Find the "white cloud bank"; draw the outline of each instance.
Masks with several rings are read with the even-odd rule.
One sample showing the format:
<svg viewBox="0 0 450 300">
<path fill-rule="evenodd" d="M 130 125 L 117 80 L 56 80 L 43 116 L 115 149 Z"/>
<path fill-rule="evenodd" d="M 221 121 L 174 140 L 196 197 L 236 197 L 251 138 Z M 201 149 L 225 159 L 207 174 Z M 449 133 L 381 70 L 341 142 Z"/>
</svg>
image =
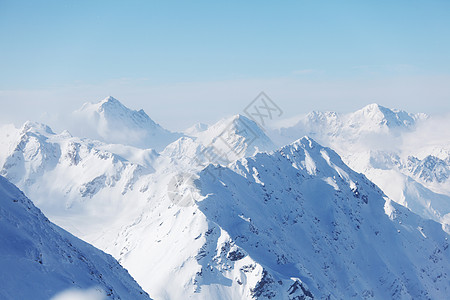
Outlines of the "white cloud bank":
<svg viewBox="0 0 450 300">
<path fill-rule="evenodd" d="M 0 113 L 0 123 L 14 122 L 18 126 L 28 119 L 50 124 L 57 131 L 63 130 L 67 115 L 78 108 L 85 102 L 96 102 L 110 95 L 120 100 L 127 106 L 134 109 L 143 108 L 152 119 L 171 130 L 180 130 L 199 122 L 211 123 L 227 115 L 241 113 L 245 106 L 253 100 L 260 91 L 265 91 L 284 111 L 283 119 L 314 110 L 329 110 L 341 112 L 353 111 L 374 102 L 390 108 L 399 108 L 412 112 L 423 112 L 431 114 L 450 112 L 450 75 L 429 77 L 402 77 L 375 79 L 360 79 L 350 78 L 339 80 L 321 80 L 304 77 L 288 77 L 268 79 L 243 79 L 208 82 L 190 82 L 161 85 L 154 85 L 147 79 L 119 79 L 96 85 L 79 85 L 37 90 L 0 90 L 0 102 L 2 106 Z"/>
</svg>

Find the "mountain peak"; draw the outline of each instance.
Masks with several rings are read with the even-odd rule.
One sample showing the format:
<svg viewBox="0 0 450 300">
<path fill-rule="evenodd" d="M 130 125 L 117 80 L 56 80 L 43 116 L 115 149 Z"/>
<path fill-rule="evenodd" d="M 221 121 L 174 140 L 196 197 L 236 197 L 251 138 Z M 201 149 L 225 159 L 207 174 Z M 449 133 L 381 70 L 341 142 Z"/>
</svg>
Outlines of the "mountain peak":
<svg viewBox="0 0 450 300">
<path fill-rule="evenodd" d="M 252 121 L 247 117 L 239 113 L 237 114 L 236 114 L 230 117 L 233 120 L 238 120 L 248 122 Z"/>
<path fill-rule="evenodd" d="M 109 96 L 99 102 L 94 106 L 98 112 L 102 112 L 110 114 L 129 114 L 134 112 L 136 113 L 140 113 L 129 108 L 124 105 L 118 100 L 111 96 Z M 146 114 L 145 115 L 146 117 L 150 119 Z"/>
<path fill-rule="evenodd" d="M 113 104 L 123 104 L 120 101 L 115 98 L 111 96 L 109 96 L 105 98 L 101 101 L 99 102 L 102 104 L 108 103 Z"/>
<path fill-rule="evenodd" d="M 283 148 L 289 147 L 289 148 L 293 147 L 296 149 L 300 148 L 309 149 L 313 149 L 318 147 L 322 148 L 323 147 L 319 144 L 313 139 L 307 136 L 305 136 L 284 147 Z"/>
<path fill-rule="evenodd" d="M 387 108 L 376 103 L 372 103 L 370 104 L 369 104 L 362 108 L 361 110 L 371 111 L 376 110 L 387 109 Z"/>
<path fill-rule="evenodd" d="M 357 111 L 349 115 L 350 127 L 360 127 L 367 130 L 372 130 L 376 128 L 386 128 L 391 129 L 397 127 L 403 127 L 407 128 L 413 126 L 415 123 L 415 116 L 405 111 L 393 109 L 390 109 L 375 103 L 368 105 Z"/>
<path fill-rule="evenodd" d="M 374 115 L 378 115 L 380 114 L 384 116 L 391 114 L 394 114 L 394 112 L 390 109 L 380 105 L 376 103 L 372 103 L 365 106 L 359 110 L 355 112 L 355 114 L 359 112 L 360 113 L 368 117 L 373 117 Z"/>
<path fill-rule="evenodd" d="M 149 117 L 143 109 L 138 110 L 134 110 L 127 107 L 114 97 L 108 96 L 96 104 L 90 103 L 86 103 L 78 110 L 74 114 L 76 118 L 80 121 L 80 125 L 84 130 L 83 135 L 87 134 L 89 138 L 98 139 L 108 143 L 129 145 L 140 148 L 153 148 L 159 151 L 178 138 L 180 134 L 171 132 L 163 128 Z"/>
<path fill-rule="evenodd" d="M 211 126 L 199 125 L 199 128 L 191 128 L 186 131 L 187 135 L 195 137 L 193 144 L 192 139 L 180 140 L 181 143 L 185 143 L 187 148 L 191 148 L 191 153 L 195 152 L 192 147 L 196 147 L 200 145 L 205 148 L 201 151 L 206 161 L 211 162 L 221 162 L 225 164 L 240 158 L 251 156 L 259 152 L 271 151 L 275 149 L 275 145 L 259 126 L 253 121 L 243 115 L 237 114 L 220 120 Z M 176 148 L 180 148 L 179 146 L 173 145 L 172 149 Z"/>
<path fill-rule="evenodd" d="M 22 134 L 23 133 L 33 131 L 33 132 L 37 132 L 45 134 L 55 134 L 49 126 L 42 123 L 29 121 L 26 121 L 23 125 L 21 129 Z"/>
<path fill-rule="evenodd" d="M 215 132 L 218 136 L 226 132 L 227 135 L 234 134 L 248 140 L 247 142 L 253 143 L 251 142 L 258 140 L 258 143 L 263 143 L 259 146 L 266 145 L 260 149 L 268 150 L 273 148 L 272 142 L 267 136 L 262 129 L 257 123 L 243 115 L 237 114 L 230 117 L 221 120 L 215 124 L 210 127 L 207 131 Z"/>
<path fill-rule="evenodd" d="M 215 226 L 220 226 L 220 233 L 225 232 L 235 238 L 242 254 L 256 259 L 273 278 L 264 281 L 267 287 L 277 282 L 279 278 L 301 278 L 307 285 L 305 290 L 316 299 L 323 298 L 343 299 L 358 298 L 419 298 L 423 295 L 439 298 L 449 291 L 447 282 L 434 280 L 435 276 L 450 267 L 450 259 L 447 252 L 434 261 L 434 254 L 447 248 L 447 234 L 441 230 L 440 225 L 431 221 L 425 221 L 405 208 L 393 203 L 371 182 L 348 167 L 334 151 L 316 144 L 312 139 L 305 137 L 288 146 L 271 154 L 259 154 L 249 159 L 240 160 L 226 168 L 212 167 L 201 172 L 199 180 L 202 192 L 206 197 L 200 201 L 198 207 Z M 283 297 L 283 291 L 278 291 L 281 284 L 272 286 L 272 299 L 307 299 L 306 295 L 293 298 Z M 363 278 L 364 284 L 349 284 L 350 280 L 356 282 Z M 412 286 L 401 291 L 399 286 Z M 420 271 L 421 276 L 410 275 Z M 390 245 L 390 251 L 386 251 L 386 245 Z M 272 224 L 280 224 L 278 229 Z M 389 214 L 384 213 L 387 206 Z"/>
<path fill-rule="evenodd" d="M 243 115 L 239 114 L 237 114 L 225 119 L 225 123 L 228 122 L 232 123 L 237 127 L 246 126 L 258 131 L 262 129 L 257 125 L 257 123 Z"/>
</svg>

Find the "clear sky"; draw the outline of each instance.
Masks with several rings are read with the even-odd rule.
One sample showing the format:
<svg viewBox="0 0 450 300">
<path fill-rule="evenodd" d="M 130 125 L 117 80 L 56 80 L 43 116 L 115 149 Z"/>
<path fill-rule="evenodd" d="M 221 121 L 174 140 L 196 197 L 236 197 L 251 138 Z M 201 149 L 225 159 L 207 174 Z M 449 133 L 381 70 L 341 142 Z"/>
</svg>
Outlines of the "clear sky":
<svg viewBox="0 0 450 300">
<path fill-rule="evenodd" d="M 181 129 L 199 121 L 211 122 L 223 116 L 240 112 L 261 91 L 265 91 L 285 111 L 285 118 L 315 110 L 351 111 L 373 102 L 394 108 L 400 108 L 415 112 L 439 113 L 450 112 L 450 0 L 344 1 L 80 1 L 68 0 L 42 1 L 0 0 L 0 123 L 14 121 L 17 125 L 28 118 L 56 124 L 63 114 L 77 108 L 85 101 L 95 102 L 111 94 L 133 109 L 143 108 L 154 120 L 171 129 Z"/>
</svg>

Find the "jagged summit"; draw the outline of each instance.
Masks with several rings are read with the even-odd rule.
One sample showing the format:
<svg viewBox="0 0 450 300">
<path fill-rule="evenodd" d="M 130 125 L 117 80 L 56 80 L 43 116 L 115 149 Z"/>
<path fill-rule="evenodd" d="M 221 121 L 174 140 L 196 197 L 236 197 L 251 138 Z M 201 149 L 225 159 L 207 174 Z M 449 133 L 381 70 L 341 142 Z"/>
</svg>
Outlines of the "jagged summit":
<svg viewBox="0 0 450 300">
<path fill-rule="evenodd" d="M 29 121 L 26 121 L 22 126 L 20 130 L 22 134 L 23 133 L 30 132 L 30 131 L 42 133 L 47 134 L 55 134 L 51 128 L 47 125 L 42 123 Z"/>
<path fill-rule="evenodd" d="M 209 127 L 207 130 L 208 131 L 219 134 L 219 132 L 224 130 L 233 131 L 242 135 L 242 136 L 251 134 L 250 131 L 259 136 L 263 137 L 266 135 L 261 128 L 252 120 L 241 114 L 237 114 L 232 116 L 224 118 Z"/>
<path fill-rule="evenodd" d="M 437 157 L 430 155 L 421 160 L 415 157 L 409 156 L 406 167 L 412 175 L 426 182 L 434 182 L 443 183 L 447 181 L 450 176 L 450 156 L 445 160 L 440 159 Z"/>
<path fill-rule="evenodd" d="M 130 109 L 124 105 L 118 100 L 111 96 L 109 96 L 97 103 L 87 103 L 83 104 L 82 108 L 76 112 L 97 113 L 100 117 L 104 118 L 106 122 L 119 122 L 123 125 L 128 125 L 129 129 L 134 129 L 134 127 L 161 127 L 155 122 L 145 113 L 143 109 L 138 110 L 138 111 Z"/>
<path fill-rule="evenodd" d="M 126 107 L 117 99 L 111 96 L 109 96 L 103 99 L 98 102 L 94 103 L 90 102 L 87 102 L 82 105 L 81 109 L 85 109 L 89 107 L 94 106 L 98 107 L 99 109 L 108 106 L 118 106 L 122 108 L 122 109 L 126 109 Z"/>
<path fill-rule="evenodd" d="M 312 149 L 318 147 L 323 147 L 319 144 L 313 139 L 308 136 L 304 136 L 300 138 L 292 143 L 281 148 L 282 149 L 291 148 L 289 147 L 297 148 L 301 147 L 304 148 L 306 147 Z"/>
<path fill-rule="evenodd" d="M 238 114 L 230 117 L 225 118 L 210 126 L 205 130 L 197 134 L 197 141 L 206 146 L 210 145 L 220 150 L 225 153 L 229 153 L 232 160 L 242 157 L 249 156 L 261 151 L 270 151 L 275 149 L 275 146 L 268 136 L 264 132 L 256 123 L 243 115 Z"/>
<path fill-rule="evenodd" d="M 141 148 L 153 148 L 159 152 L 166 146 L 182 135 L 178 133 L 173 133 L 165 129 L 155 122 L 147 115 L 143 109 L 137 110 L 130 109 L 124 105 L 118 100 L 110 96 L 97 103 L 86 103 L 78 110 L 74 112 L 75 118 L 83 129 L 82 136 L 98 139 L 108 143 L 121 144 L 133 146 Z"/>
<path fill-rule="evenodd" d="M 390 109 L 375 103 L 368 105 L 361 109 L 349 115 L 349 120 L 350 126 L 357 126 L 366 127 L 368 130 L 376 128 L 376 127 L 385 126 L 389 128 L 402 127 L 408 128 L 414 125 L 417 118 L 418 117 L 405 111 L 393 109 Z"/>
<path fill-rule="evenodd" d="M 247 127 L 256 132 L 263 132 L 262 128 L 254 121 L 245 116 L 241 114 L 237 114 L 223 120 L 226 122 L 231 122 L 235 125 L 236 129 L 241 129 L 239 128 Z"/>
<path fill-rule="evenodd" d="M 190 133 L 187 137 L 183 137 L 172 143 L 162 152 L 163 156 L 168 157 L 177 158 L 181 161 L 185 161 L 188 166 L 194 167 L 194 169 L 201 168 L 210 163 L 217 164 L 226 165 L 240 158 L 252 156 L 260 152 L 265 152 L 274 150 L 276 146 L 264 132 L 255 122 L 244 116 L 239 114 L 222 119 L 210 126 L 203 126 L 199 125 L 199 128 L 191 128 Z"/>
<path fill-rule="evenodd" d="M 310 111 L 306 116 L 307 119 L 314 120 L 326 118 L 336 118 L 338 117 L 338 113 L 331 111 L 324 111 L 326 112 L 318 111 Z"/>
<path fill-rule="evenodd" d="M 104 104 L 108 103 L 117 105 L 121 105 L 123 106 L 121 102 L 115 98 L 111 96 L 109 96 L 107 97 L 101 101 L 100 102 L 100 103 Z"/>
</svg>

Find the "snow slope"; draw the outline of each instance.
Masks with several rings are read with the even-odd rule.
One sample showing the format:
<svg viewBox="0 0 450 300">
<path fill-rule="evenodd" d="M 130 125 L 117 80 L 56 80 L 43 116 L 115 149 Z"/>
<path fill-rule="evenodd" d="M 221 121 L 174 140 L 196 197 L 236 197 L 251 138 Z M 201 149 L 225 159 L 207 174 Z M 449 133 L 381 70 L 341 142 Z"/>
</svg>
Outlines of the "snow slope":
<svg viewBox="0 0 450 300">
<path fill-rule="evenodd" d="M 0 299 L 47 299 L 72 290 L 90 290 L 90 294 L 97 299 L 149 299 L 148 295 L 144 292 L 128 273 L 113 258 L 90 245 L 80 240 L 53 224 L 26 198 L 22 192 L 0 175 L 0 279 L 1 283 L 0 294 Z"/>
<path fill-rule="evenodd" d="M 123 144 L 133 146 L 140 148 L 152 148 L 160 152 L 166 146 L 181 136 L 181 134 L 171 132 L 163 128 L 152 120 L 142 109 L 138 111 L 132 110 L 123 105 L 120 101 L 112 97 L 108 97 L 97 103 L 86 103 L 78 110 L 74 112 L 76 123 L 78 130 L 74 131 L 82 134 L 82 136 L 101 140 L 110 144 Z"/>
</svg>

